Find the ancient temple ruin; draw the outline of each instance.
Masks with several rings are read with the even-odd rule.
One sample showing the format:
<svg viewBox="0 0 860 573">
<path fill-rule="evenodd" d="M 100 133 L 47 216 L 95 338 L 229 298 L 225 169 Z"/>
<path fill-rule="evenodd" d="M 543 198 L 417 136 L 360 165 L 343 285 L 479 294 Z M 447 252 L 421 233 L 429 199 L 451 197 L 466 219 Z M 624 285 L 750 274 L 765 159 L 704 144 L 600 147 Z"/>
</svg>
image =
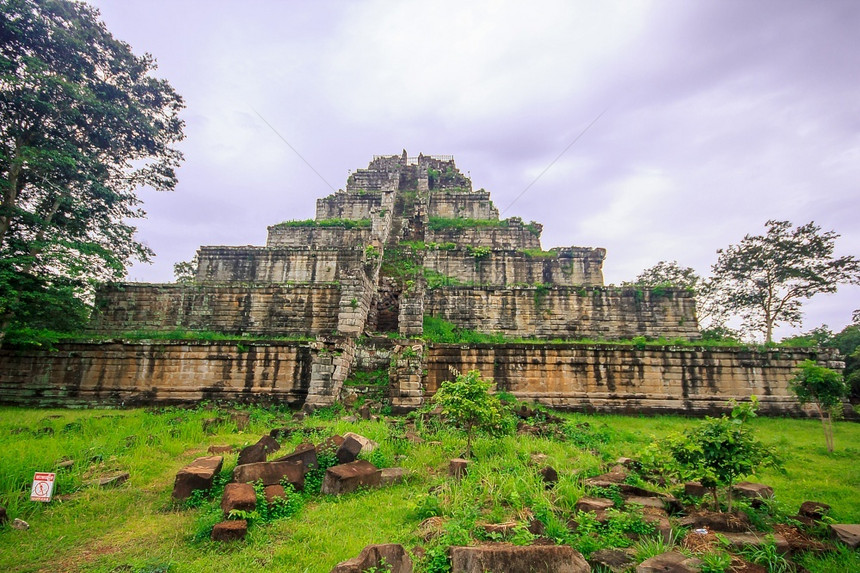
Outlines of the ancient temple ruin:
<svg viewBox="0 0 860 573">
<path fill-rule="evenodd" d="M 236 341 L 115 341 L 69 344 L 50 360 L 19 353 L 14 357 L 38 382 L 0 378 L 0 398 L 52 395 L 64 400 L 191 401 L 206 398 L 279 400 L 311 407 L 329 405 L 341 398 L 349 377 L 371 376 L 382 383 L 394 410 L 418 408 L 452 370 L 479 369 L 502 389 L 560 407 L 644 411 L 707 411 L 724 406 L 728 398 L 762 394 L 764 408 L 779 411 L 795 406 L 785 387 L 791 371 L 810 351 L 757 354 L 748 350 L 623 346 L 610 343 L 635 337 L 695 340 L 699 337 L 693 294 L 681 289 L 641 289 L 604 286 L 602 271 L 606 250 L 589 247 L 541 248 L 542 225 L 515 217 L 501 220 L 487 190 L 475 190 L 450 156 L 410 156 L 379 156 L 349 176 L 345 190 L 317 200 L 314 220 L 282 222 L 269 227 L 266 246 L 201 246 L 196 274 L 192 283 L 114 285 L 100 291 L 91 325 L 93 334 L 116 335 L 130 331 L 208 331 L 235 336 Z M 493 344 L 435 344 L 422 338 L 425 320 L 441 321 L 452 328 L 504 336 L 506 341 Z M 584 339 L 602 341 L 594 344 L 575 343 Z"/>
</svg>

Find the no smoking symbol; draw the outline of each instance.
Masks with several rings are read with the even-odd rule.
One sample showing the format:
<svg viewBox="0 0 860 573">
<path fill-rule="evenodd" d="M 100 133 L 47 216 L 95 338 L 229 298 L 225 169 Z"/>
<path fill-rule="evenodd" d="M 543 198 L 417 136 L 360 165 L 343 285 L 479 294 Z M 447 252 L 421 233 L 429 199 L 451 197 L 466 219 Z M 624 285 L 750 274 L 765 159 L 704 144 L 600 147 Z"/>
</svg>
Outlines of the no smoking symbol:
<svg viewBox="0 0 860 573">
<path fill-rule="evenodd" d="M 39 496 L 47 496 L 49 492 L 49 488 L 47 482 L 37 482 L 35 489 L 35 494 Z"/>
</svg>

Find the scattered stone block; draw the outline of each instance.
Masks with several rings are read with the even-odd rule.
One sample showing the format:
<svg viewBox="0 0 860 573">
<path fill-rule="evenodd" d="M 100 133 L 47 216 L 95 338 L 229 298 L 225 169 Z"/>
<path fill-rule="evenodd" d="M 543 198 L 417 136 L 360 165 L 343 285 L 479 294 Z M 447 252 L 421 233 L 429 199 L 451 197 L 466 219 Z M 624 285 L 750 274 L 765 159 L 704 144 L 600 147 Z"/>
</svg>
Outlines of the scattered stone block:
<svg viewBox="0 0 860 573">
<path fill-rule="evenodd" d="M 266 486 L 264 489 L 264 494 L 267 504 L 273 503 L 275 499 L 280 498 L 286 498 L 286 492 L 283 486 L 279 484 L 274 485 Z"/>
<path fill-rule="evenodd" d="M 238 510 L 250 512 L 256 508 L 256 493 L 254 489 L 250 484 L 242 483 L 231 483 L 226 485 L 224 491 L 221 503 L 221 507 L 225 516 L 229 515 L 232 510 Z"/>
<path fill-rule="evenodd" d="M 667 544 L 672 542 L 673 534 L 672 527 L 667 514 L 663 511 L 650 508 L 646 508 L 643 512 L 643 521 L 654 525 L 656 533 L 660 535 Z"/>
<path fill-rule="evenodd" d="M 410 442 L 416 444 L 422 444 L 425 440 L 416 433 L 412 431 L 406 431 L 405 438 Z"/>
<path fill-rule="evenodd" d="M 629 570 L 635 561 L 628 553 L 622 550 L 614 549 L 606 549 L 593 552 L 587 562 L 594 568 L 600 568 L 607 569 L 613 573 L 621 573 Z"/>
<path fill-rule="evenodd" d="M 622 466 L 626 468 L 633 468 L 639 465 L 639 462 L 635 460 L 628 457 L 620 457 L 616 460 L 616 464 Z"/>
<path fill-rule="evenodd" d="M 345 438 L 343 439 L 352 438 L 358 441 L 362 445 L 361 451 L 365 453 L 369 453 L 375 450 L 379 446 L 376 442 L 365 437 L 359 434 L 351 432 L 347 432 L 343 437 Z"/>
<path fill-rule="evenodd" d="M 528 531 L 534 535 L 539 536 L 543 536 L 545 533 L 545 526 L 543 522 L 533 517 L 529 522 Z"/>
<path fill-rule="evenodd" d="M 831 524 L 830 527 L 832 537 L 855 549 L 860 547 L 860 524 Z"/>
<path fill-rule="evenodd" d="M 303 464 L 305 473 L 319 466 L 318 463 L 317 451 L 314 445 L 306 441 L 305 443 L 299 444 L 293 452 L 277 459 L 272 461 L 296 462 L 300 462 Z"/>
<path fill-rule="evenodd" d="M 452 573 L 483 573 L 487 571 L 494 571 L 510 573 L 590 573 L 590 567 L 581 554 L 568 545 L 543 545 L 517 546 L 505 544 L 495 544 L 470 547 L 450 547 Z"/>
<path fill-rule="evenodd" d="M 247 428 L 250 420 L 250 416 L 248 412 L 235 411 L 230 413 L 231 420 L 234 422 L 238 431 L 242 431 Z"/>
<path fill-rule="evenodd" d="M 816 520 L 819 520 L 832 508 L 828 505 L 823 503 L 812 501 L 806 501 L 801 504 L 799 511 L 799 515 Z"/>
<path fill-rule="evenodd" d="M 547 488 L 551 488 L 557 483 L 559 478 L 558 473 L 552 466 L 546 466 L 540 470 L 540 473 L 542 480 Z"/>
<path fill-rule="evenodd" d="M 247 533 L 247 520 L 228 520 L 219 523 L 214 526 L 212 531 L 211 538 L 214 541 L 219 541 L 223 542 L 236 541 L 244 539 Z"/>
<path fill-rule="evenodd" d="M 549 456 L 545 454 L 541 453 L 535 453 L 530 455 L 530 460 L 531 464 L 537 466 L 543 466 L 547 465 L 549 460 Z"/>
<path fill-rule="evenodd" d="M 4 506 L 0 506 L 0 525 L 1 525 L 5 524 L 8 520 L 8 516 L 6 508 Z"/>
<path fill-rule="evenodd" d="M 321 443 L 316 446 L 316 450 L 318 454 L 321 452 L 330 452 L 335 453 L 340 446 L 343 442 L 345 438 L 339 435 L 333 435 Z"/>
<path fill-rule="evenodd" d="M 727 540 L 729 550 L 738 551 L 748 547 L 758 547 L 768 543 L 765 534 L 743 533 L 723 533 L 722 536 Z M 790 545 L 783 535 L 774 533 L 773 536 L 777 551 L 782 554 L 787 554 L 790 550 Z"/>
<path fill-rule="evenodd" d="M 586 485 L 594 487 L 609 487 L 618 484 L 622 484 L 629 474 L 624 466 L 617 465 L 613 467 L 611 471 L 585 480 Z"/>
<path fill-rule="evenodd" d="M 118 486 L 124 483 L 129 479 L 130 475 L 128 472 L 122 472 L 115 475 L 92 479 L 84 482 L 84 485 L 95 487 L 113 487 Z"/>
<path fill-rule="evenodd" d="M 269 435 L 264 435 L 258 440 L 257 445 L 261 445 L 264 446 L 267 455 L 280 450 L 280 445 L 277 440 L 273 437 Z"/>
<path fill-rule="evenodd" d="M 734 492 L 738 495 L 751 499 L 772 498 L 774 494 L 773 488 L 764 484 L 749 482 L 740 482 L 734 486 Z"/>
<path fill-rule="evenodd" d="M 492 524 L 481 524 L 480 527 L 482 527 L 487 534 L 495 534 L 505 536 L 511 534 L 514 530 L 517 524 L 514 520 L 509 522 Z"/>
<path fill-rule="evenodd" d="M 693 497 L 703 497 L 708 494 L 708 490 L 699 482 L 695 481 L 691 481 L 684 484 L 684 490 L 686 495 Z"/>
<path fill-rule="evenodd" d="M 265 462 L 267 451 L 265 446 L 258 443 L 246 447 L 241 450 L 238 457 L 237 465 L 241 465 Z"/>
<path fill-rule="evenodd" d="M 208 418 L 202 420 L 202 428 L 204 433 L 208 434 L 212 434 L 216 433 L 216 428 L 222 421 L 218 418 Z"/>
<path fill-rule="evenodd" d="M 332 569 L 330 573 L 363 573 L 367 571 L 386 571 L 392 573 L 413 573 L 413 562 L 401 544 L 367 545 L 357 557 L 339 563 Z"/>
<path fill-rule="evenodd" d="M 700 571 L 702 562 L 696 558 L 689 558 L 679 552 L 669 551 L 646 560 L 639 564 L 636 569 L 636 573 L 697 573 Z"/>
<path fill-rule="evenodd" d="M 71 468 L 74 464 L 74 460 L 61 460 L 55 465 L 56 469 L 66 469 Z"/>
<path fill-rule="evenodd" d="M 449 476 L 453 477 L 456 479 L 460 479 L 465 476 L 468 471 L 469 460 L 461 458 L 456 458 L 449 461 Z"/>
<path fill-rule="evenodd" d="M 264 486 L 279 484 L 284 478 L 298 490 L 303 490 L 304 484 L 305 470 L 303 464 L 298 461 L 283 462 L 273 461 L 240 465 L 235 468 L 233 474 L 233 481 L 240 483 L 253 483 L 260 479 Z"/>
<path fill-rule="evenodd" d="M 579 511 L 588 512 L 604 511 L 614 506 L 615 505 L 613 501 L 605 498 L 583 497 L 578 500 L 575 505 L 575 509 Z"/>
<path fill-rule="evenodd" d="M 283 427 L 281 428 L 276 428 L 271 430 L 269 435 L 276 440 L 288 438 L 292 435 L 293 429 L 289 427 Z"/>
<path fill-rule="evenodd" d="M 380 481 L 380 486 L 385 486 L 399 484 L 404 482 L 406 477 L 409 473 L 408 469 L 396 467 L 394 468 L 384 468 L 381 470 Z"/>
<path fill-rule="evenodd" d="M 749 517 L 743 513 L 726 513 L 706 511 L 701 511 L 696 513 L 689 515 L 679 520 L 679 525 L 693 529 L 708 529 L 709 531 L 724 532 L 744 532 L 750 530 L 750 524 Z"/>
<path fill-rule="evenodd" d="M 194 490 L 209 490 L 212 486 L 214 478 L 222 469 L 223 460 L 223 456 L 204 456 L 196 459 L 188 465 L 181 469 L 176 473 L 172 497 L 180 501 L 189 498 Z"/>
<path fill-rule="evenodd" d="M 339 464 L 344 464 L 352 462 L 356 460 L 358 454 L 362 449 L 362 445 L 359 441 L 348 435 L 336 451 L 336 457 Z"/>
<path fill-rule="evenodd" d="M 234 447 L 230 445 L 210 445 L 208 449 L 208 453 L 214 455 L 227 453 L 231 453 L 234 451 Z"/>
<path fill-rule="evenodd" d="M 15 518 L 10 524 L 10 527 L 17 530 L 28 530 L 30 526 L 27 522 L 19 518 Z"/>
<path fill-rule="evenodd" d="M 665 509 L 666 505 L 662 499 L 658 497 L 627 496 L 625 498 L 625 504 L 636 504 L 645 507 L 649 507 L 662 510 Z"/>
<path fill-rule="evenodd" d="M 352 492 L 361 487 L 375 487 L 380 484 L 381 476 L 380 470 L 366 460 L 358 460 L 350 463 L 334 466 L 326 470 L 321 489 L 321 493 L 328 495 L 339 495 Z"/>
<path fill-rule="evenodd" d="M 371 410 L 369 404 L 363 404 L 358 410 L 358 414 L 360 418 L 366 420 L 370 420 L 371 416 Z"/>
</svg>

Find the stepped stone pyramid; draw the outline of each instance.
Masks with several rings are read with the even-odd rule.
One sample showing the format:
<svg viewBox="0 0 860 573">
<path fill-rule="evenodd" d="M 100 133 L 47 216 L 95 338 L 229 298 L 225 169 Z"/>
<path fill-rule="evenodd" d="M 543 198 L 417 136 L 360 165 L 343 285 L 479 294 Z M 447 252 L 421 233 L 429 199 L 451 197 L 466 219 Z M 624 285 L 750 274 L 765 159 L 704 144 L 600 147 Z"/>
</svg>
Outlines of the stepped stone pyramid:
<svg viewBox="0 0 860 573">
<path fill-rule="evenodd" d="M 623 289 L 603 286 L 602 265 L 607 252 L 602 248 L 569 247 L 541 250 L 541 225 L 514 217 L 502 220 L 487 191 L 474 189 L 450 156 L 408 156 L 405 150 L 401 155 L 375 156 L 366 169 L 359 169 L 348 178 L 346 189 L 317 200 L 315 220 L 286 222 L 268 227 L 267 246 L 203 246 L 198 252 L 198 268 L 193 283 L 152 285 L 135 283 L 106 287 L 99 293 L 91 328 L 96 332 L 199 330 L 258 337 L 314 337 L 315 356 L 305 401 L 312 406 L 330 404 L 339 397 L 342 383 L 350 373 L 377 366 L 369 357 L 367 335 L 396 333 L 396 338 L 415 341 L 397 346 L 414 350 L 392 361 L 392 402 L 404 410 L 422 403 L 420 350 L 425 315 L 443 320 L 461 328 L 519 338 L 620 340 L 638 336 L 692 339 L 699 338 L 693 295 L 683 290 Z"/>
</svg>

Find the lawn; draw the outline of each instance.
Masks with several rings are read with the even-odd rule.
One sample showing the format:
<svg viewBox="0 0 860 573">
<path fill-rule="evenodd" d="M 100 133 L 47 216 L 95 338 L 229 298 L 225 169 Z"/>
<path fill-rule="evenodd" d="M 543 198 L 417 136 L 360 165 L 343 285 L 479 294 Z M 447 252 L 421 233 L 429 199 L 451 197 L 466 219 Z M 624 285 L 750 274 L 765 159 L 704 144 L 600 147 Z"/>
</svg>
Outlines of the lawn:
<svg viewBox="0 0 860 573">
<path fill-rule="evenodd" d="M 465 451 L 465 436 L 436 423 L 416 424 L 424 443 L 406 441 L 404 418 L 346 421 L 346 413 L 327 411 L 294 423 L 289 409 L 244 408 L 249 424 L 240 431 L 229 410 L 203 406 L 194 409 L 62 410 L 0 408 L 0 503 L 7 508 L 10 519 L 21 518 L 31 525 L 27 532 L 0 526 L 0 571 L 124 571 L 135 572 L 261 570 L 326 572 L 336 563 L 356 555 L 368 543 L 398 542 L 409 549 L 422 544 L 429 555 L 418 570 L 434 570 L 432 559 L 443 553 L 447 543 L 475 542 L 475 523 L 525 522 L 535 516 L 547 525 L 546 537 L 576 544 L 563 529 L 560 519 L 586 491 L 582 479 L 603 472 L 618 456 L 634 457 L 655 438 L 697 424 L 697 420 L 671 416 L 651 417 L 563 414 L 565 435 L 557 438 L 529 436 L 479 437 L 475 444 L 475 460 L 467 478 L 458 483 L 447 478 L 447 461 Z M 206 539 L 216 513 L 217 499 L 194 509 L 174 504 L 170 497 L 175 472 L 214 444 L 249 445 L 274 428 L 286 426 L 304 429 L 281 442 L 285 453 L 305 439 L 317 443 L 333 433 L 358 432 L 381 444 L 368 458 L 381 467 L 398 465 L 413 471 L 413 477 L 405 484 L 336 497 L 307 495 L 299 512 L 290 517 L 252 525 L 246 541 L 220 545 Z M 835 453 L 827 454 L 819 421 L 759 417 L 752 422 L 760 439 L 776 447 L 784 461 L 785 473 L 769 471 L 749 479 L 773 485 L 780 512 L 793 515 L 802 501 L 815 500 L 832 505 L 831 517 L 838 523 L 860 523 L 860 425 L 843 421 L 835 424 Z M 51 471 L 64 458 L 75 461 L 70 468 L 58 470 L 56 500 L 46 505 L 29 501 L 29 485 L 35 471 Z M 811 571 L 835 571 L 860 564 L 857 553 L 824 557 L 804 561 Z M 548 494 L 530 460 L 533 454 L 544 454 L 561 478 Z M 443 536 L 425 543 L 418 530 L 422 520 L 435 514 L 449 520 Z M 114 489 L 85 486 L 86 480 L 127 470 L 131 479 Z M 225 455 L 224 475 L 236 464 L 236 453 Z M 531 539 L 524 526 L 514 530 L 522 542 Z"/>
</svg>

